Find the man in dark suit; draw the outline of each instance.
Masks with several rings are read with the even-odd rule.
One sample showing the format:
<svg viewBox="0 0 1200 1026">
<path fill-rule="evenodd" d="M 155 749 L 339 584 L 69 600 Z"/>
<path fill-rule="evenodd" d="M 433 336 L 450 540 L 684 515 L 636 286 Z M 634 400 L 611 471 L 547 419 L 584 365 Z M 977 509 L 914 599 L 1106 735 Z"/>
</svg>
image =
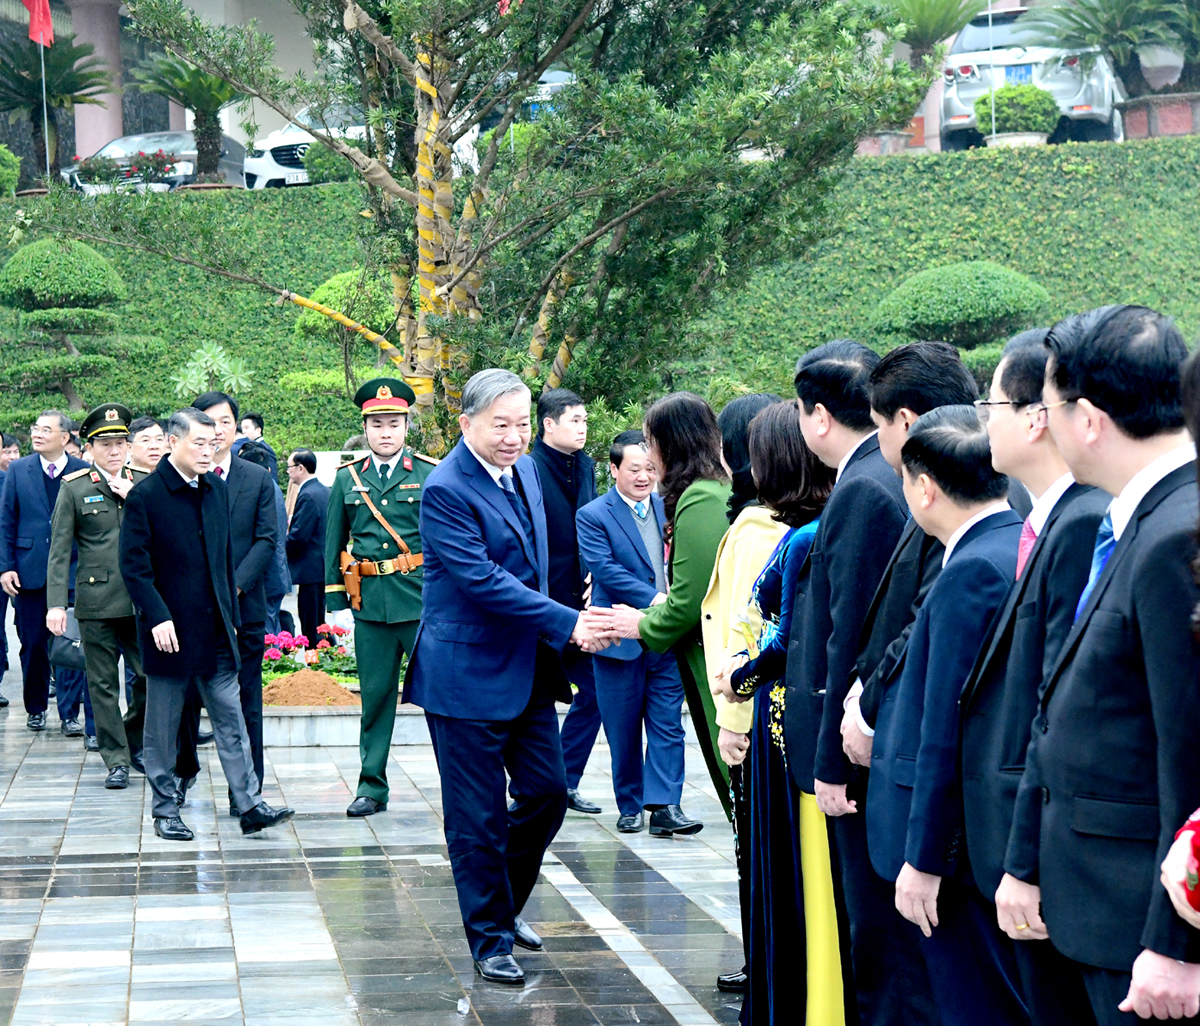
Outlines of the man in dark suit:
<svg viewBox="0 0 1200 1026">
<path fill-rule="evenodd" d="M 861 632 L 854 682 L 849 693 L 841 726 L 843 747 L 851 761 L 865 770 L 869 767 L 873 730 L 881 693 L 897 671 L 921 603 L 941 570 L 944 546 L 909 517 L 875 594 Z M 894 909 L 894 887 L 872 871 L 854 877 L 844 889 L 850 921 L 858 924 L 862 969 L 855 972 L 860 1015 L 868 1026 L 909 1026 L 938 1023 L 926 967 L 917 943 L 917 929 Z M 891 349 L 870 373 L 871 417 L 878 429 L 880 452 L 899 479 L 902 473 L 901 450 L 917 417 L 941 406 L 972 403 L 979 394 L 974 378 L 963 364 L 957 348 L 945 343 L 920 342 Z M 861 771 L 853 785 L 858 814 L 839 820 L 839 840 L 848 862 L 869 868 L 865 816 L 867 774 Z"/>
<path fill-rule="evenodd" d="M 652 653 L 633 640 L 622 640 L 593 657 L 596 677 L 596 693 L 610 750 L 614 791 L 619 811 L 618 832 L 638 832 L 644 828 L 644 809 L 679 808 L 684 778 L 685 736 L 680 714 L 685 692 L 674 655 Z M 640 430 L 619 433 L 609 451 L 613 488 L 581 509 L 576 516 L 580 552 L 593 583 L 593 605 L 603 608 L 622 603 L 639 610 L 663 601 L 667 592 L 663 538 L 665 515 L 662 499 L 653 492 L 657 477 Z M 645 756 L 642 749 L 643 725 L 646 737 Z M 695 833 L 698 825 L 680 833 Z"/>
<path fill-rule="evenodd" d="M 1006 502 L 1007 479 L 992 468 L 987 435 L 973 406 L 944 406 L 922 416 L 912 425 L 902 451 L 905 495 L 913 518 L 944 545 L 943 569 L 922 604 L 907 645 L 900 673 L 886 688 L 877 719 L 868 792 L 867 825 L 870 860 L 881 877 L 895 883 L 894 906 L 922 931 L 921 947 L 942 1026 L 1018 1026 L 1029 1021 L 1016 988 L 1011 944 L 995 925 L 990 909 L 970 880 L 962 850 L 962 802 L 958 763 L 958 698 L 984 636 L 1014 577 L 1021 520 Z"/>
<path fill-rule="evenodd" d="M 193 835 L 179 816 L 173 772 L 180 721 L 187 688 L 197 686 L 212 721 L 218 754 L 245 834 L 255 833 L 291 818 L 292 809 L 273 809 L 262 801 L 239 697 L 236 587 L 226 483 L 210 475 L 217 443 L 213 418 L 191 407 L 175 414 L 168 425 L 169 456 L 128 494 L 120 539 L 121 571 L 136 612 L 148 686 L 143 745 L 145 769 L 153 791 L 153 811 L 155 834 L 167 840 L 191 840 Z"/>
<path fill-rule="evenodd" d="M 275 556 L 277 529 L 274 480 L 268 471 L 248 461 L 234 458 L 230 450 L 237 431 L 238 405 L 234 398 L 222 392 L 207 392 L 198 397 L 192 405 L 213 419 L 218 450 L 213 454 L 213 475 L 225 483 L 239 608 L 238 642 L 240 699 L 258 781 L 263 784 L 264 761 L 262 747 L 262 665 L 267 614 L 265 577 Z M 180 752 L 176 769 L 181 803 L 200 766 L 196 754 L 200 717 L 200 695 L 195 687 L 189 689 L 187 708 L 181 721 Z M 234 795 L 230 793 L 230 816 L 236 815 Z"/>
<path fill-rule="evenodd" d="M 800 402 L 800 426 L 807 444 L 824 464 L 837 470 L 837 481 L 823 512 L 809 556 L 801 568 L 787 658 L 784 728 L 788 765 L 800 790 L 815 794 L 822 813 L 837 818 L 829 831 L 847 910 L 865 905 L 856 895 L 872 871 L 861 852 L 861 825 L 855 818 L 859 798 L 856 769 L 843 753 L 839 728 L 857 657 L 858 641 L 870 602 L 907 519 L 900 482 L 881 454 L 870 414 L 868 380 L 880 356 L 859 343 L 842 339 L 818 347 L 798 360 L 795 382 Z M 853 983 L 860 1015 L 874 1023 L 879 987 L 871 978 L 880 972 L 870 921 L 850 918 L 848 940 L 854 975 Z"/>
<path fill-rule="evenodd" d="M 20 447 L 18 439 L 13 434 L 3 433 L 0 437 L 0 495 L 2 495 L 3 483 L 10 464 L 20 458 Z M 0 677 L 9 670 L 7 634 L 6 627 L 9 595 L 0 588 Z M 10 704 L 8 699 L 0 693 L 0 708 L 6 707 Z"/>
<path fill-rule="evenodd" d="M 547 523 L 549 568 L 548 595 L 555 601 L 575 609 L 583 609 L 584 580 L 576 531 L 576 512 L 597 497 L 594 461 L 583 449 L 587 439 L 587 411 L 581 397 L 566 388 L 543 391 L 537 402 L 538 433 L 530 454 L 537 469 L 542 490 Z M 563 663 L 568 679 L 577 690 L 562 726 L 561 735 L 568 790 L 568 808 L 578 812 L 600 814 L 602 808 L 579 794 L 578 787 L 601 725 L 591 656 L 574 648 L 563 653 Z"/>
<path fill-rule="evenodd" d="M 266 440 L 264 436 L 265 421 L 262 414 L 254 411 L 248 411 L 241 415 L 240 420 L 235 426 L 235 437 L 231 445 L 235 455 L 245 443 L 255 443 L 264 449 L 268 456 L 268 469 L 273 479 L 278 481 L 278 457 L 274 449 Z"/>
<path fill-rule="evenodd" d="M 1189 619 L 1200 595 L 1193 573 L 1197 511 L 1195 448 L 1184 427 L 1178 375 L 1187 347 L 1171 320 L 1143 307 L 1118 306 L 1091 312 L 1078 331 L 1051 331 L 1044 394 L 1050 433 L 1076 480 L 1115 495 L 1095 537 L 1088 579 L 1076 606 L 1074 625 L 1046 678 L 1033 727 L 1005 860 L 1005 871 L 1025 885 L 997 895 L 1000 924 L 1011 932 L 1045 934 L 1082 980 L 1096 1021 L 1104 1026 L 1150 1017 L 1189 1017 L 1200 1011 L 1200 933 L 1178 918 L 1157 876 L 1177 829 L 1200 803 L 1200 704 L 1196 698 L 1200 653 Z"/>
<path fill-rule="evenodd" d="M 1075 482 L 1047 430 L 1043 393 L 1046 329 L 1017 335 L 1008 345 L 993 377 L 988 400 L 978 404 L 989 435 L 994 469 L 1020 479 L 1036 501 L 1022 528 L 1015 579 L 983 645 L 961 696 L 961 755 L 967 853 L 975 881 L 984 899 L 993 900 L 1004 876 L 1003 863 L 1032 722 L 1042 681 L 1072 626 L 1077 599 L 1087 581 L 1097 529 L 1111 496 Z M 1061 957 L 1049 943 L 1025 930 L 1016 933 L 1015 958 L 1030 1018 L 1040 1026 L 1083 1026 L 1094 1021 L 1078 976 L 1064 970 Z M 1054 328 L 1059 333 L 1077 328 L 1084 318 L 1075 315 Z"/>
<path fill-rule="evenodd" d="M 71 420 L 57 410 L 43 411 L 31 430 L 33 454 L 10 463 L 0 498 L 0 587 L 13 601 L 17 629 L 20 638 L 24 704 L 29 728 L 38 732 L 45 728 L 49 696 L 50 665 L 48 658 L 49 632 L 46 625 L 46 582 L 50 548 L 52 515 L 63 475 L 90 467 L 85 461 L 68 456 L 65 449 L 70 438 Z M 59 668 L 56 674 L 56 699 L 62 731 L 66 736 L 84 736 L 84 730 L 76 717 L 87 686 L 84 671 Z M 69 579 L 71 589 L 74 585 L 77 555 L 72 551 Z"/>
<path fill-rule="evenodd" d="M 288 478 L 298 489 L 286 540 L 289 571 L 292 582 L 298 585 L 298 609 L 302 635 L 307 637 L 311 646 L 318 644 L 317 627 L 324 621 L 325 599 L 325 558 L 326 526 L 330 489 L 316 478 L 317 461 L 315 453 L 307 448 L 292 452 L 287 464 Z"/>
<path fill-rule="evenodd" d="M 558 654 L 569 643 L 598 648 L 584 614 L 549 599 L 546 519 L 536 469 L 524 452 L 530 437 L 530 391 L 518 376 L 493 368 L 474 375 L 462 391 L 461 441 L 426 479 L 421 507 L 420 531 L 424 557 L 424 607 L 402 697 L 425 709 L 441 780 L 445 831 L 464 925 L 477 972 L 487 980 L 522 985 L 524 972 L 512 956 L 513 942 L 538 950 L 542 941 L 518 915 L 536 882 L 544 852 L 561 824 L 566 808 L 566 781 L 554 701 L 572 697 Z M 505 771 L 513 781 L 514 803 L 505 807 Z"/>
</svg>

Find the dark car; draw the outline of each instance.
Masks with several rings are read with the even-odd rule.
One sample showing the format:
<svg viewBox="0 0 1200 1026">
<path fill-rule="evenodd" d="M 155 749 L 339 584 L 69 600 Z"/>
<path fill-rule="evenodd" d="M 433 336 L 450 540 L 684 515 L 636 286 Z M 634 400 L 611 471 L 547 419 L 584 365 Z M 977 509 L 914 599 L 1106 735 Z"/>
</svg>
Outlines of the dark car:
<svg viewBox="0 0 1200 1026">
<path fill-rule="evenodd" d="M 178 157 L 173 173 L 163 180 L 172 189 L 195 182 L 197 151 L 194 135 L 192 131 L 166 131 L 121 137 L 106 144 L 94 156 L 112 159 L 122 166 L 130 166 L 138 153 L 152 154 L 160 150 Z M 218 172 L 224 182 L 244 187 L 243 165 L 246 151 L 240 142 L 224 134 Z M 77 163 L 62 169 L 60 173 L 64 181 L 75 189 L 84 189 L 78 174 L 79 167 Z M 132 174 L 128 180 L 131 184 L 139 184 L 140 177 Z"/>
</svg>

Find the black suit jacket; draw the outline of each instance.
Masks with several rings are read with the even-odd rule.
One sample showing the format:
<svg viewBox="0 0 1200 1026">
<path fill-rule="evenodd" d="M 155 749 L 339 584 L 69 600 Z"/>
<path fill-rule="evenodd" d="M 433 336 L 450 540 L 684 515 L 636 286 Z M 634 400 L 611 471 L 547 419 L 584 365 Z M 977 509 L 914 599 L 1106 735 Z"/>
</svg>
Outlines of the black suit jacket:
<svg viewBox="0 0 1200 1026">
<path fill-rule="evenodd" d="M 1126 972 L 1143 947 L 1188 962 L 1200 962 L 1200 933 L 1182 923 L 1159 881 L 1159 868 L 1177 829 L 1200 803 L 1200 648 L 1191 631 L 1190 616 L 1200 596 L 1190 565 L 1196 554 L 1197 493 L 1194 461 L 1166 476 L 1143 498 L 1105 567 L 1047 679 L 1031 735 L 1005 863 L 1008 873 L 1040 884 L 1043 916 L 1055 947 L 1070 958 L 1093 966 Z"/>
<path fill-rule="evenodd" d="M 787 660 L 784 728 L 789 767 L 798 786 L 811 794 L 814 776 L 827 783 L 847 783 L 853 778 L 855 769 L 843 753 L 840 729 L 844 701 L 858 656 L 858 641 L 871 599 L 906 522 L 907 511 L 899 478 L 882 457 L 874 436 L 862 444 L 846 466 L 823 511 L 814 541 L 799 575 Z"/>
<path fill-rule="evenodd" d="M 236 666 L 238 649 L 236 633 L 238 618 L 226 485 L 210 473 L 198 478 L 200 497 L 199 537 L 190 530 L 196 521 L 195 495 L 167 458 L 163 458 L 154 472 L 132 488 L 126 501 L 120 537 L 120 568 L 137 615 L 144 669 L 148 675 L 185 677 L 212 674 L 218 669 L 218 651 L 223 649 Z M 176 654 L 158 650 L 151 635 L 153 626 L 173 620 L 180 647 Z"/>
<path fill-rule="evenodd" d="M 910 516 L 877 589 L 863 626 L 855 674 L 863 683 L 864 689 L 860 701 L 860 710 L 867 724 L 874 726 L 884 690 L 899 667 L 920 606 L 941 570 L 944 546 L 939 540 L 925 533 Z"/>
<path fill-rule="evenodd" d="M 278 533 L 272 478 L 266 469 L 235 457 L 231 461 L 226 480 L 229 508 L 230 534 L 234 559 L 236 587 L 241 590 L 239 602 L 241 623 L 248 624 L 264 623 L 267 617 L 265 582 L 268 568 L 275 555 Z"/>
<path fill-rule="evenodd" d="M 292 584 L 322 584 L 325 579 L 325 538 L 330 489 L 314 478 L 306 481 L 298 492 L 287 534 L 286 544 L 289 570 Z"/>
<path fill-rule="evenodd" d="M 967 849 L 976 884 L 987 899 L 992 899 L 1004 873 L 1003 861 L 1040 688 L 1073 625 L 1076 604 L 1087 582 L 1097 529 L 1111 498 L 1107 493 L 1073 483 L 1054 505 L 1031 552 L 1020 579 L 1014 582 L 993 622 L 964 687 L 961 700 L 961 764 Z"/>
</svg>

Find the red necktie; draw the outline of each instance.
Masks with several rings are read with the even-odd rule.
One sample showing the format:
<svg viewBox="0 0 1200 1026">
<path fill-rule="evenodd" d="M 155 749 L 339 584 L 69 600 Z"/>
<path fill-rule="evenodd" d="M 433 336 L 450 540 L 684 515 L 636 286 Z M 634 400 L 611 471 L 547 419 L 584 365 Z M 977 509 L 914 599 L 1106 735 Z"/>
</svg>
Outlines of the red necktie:
<svg viewBox="0 0 1200 1026">
<path fill-rule="evenodd" d="M 223 468 L 219 466 L 215 470 L 216 475 L 220 478 L 223 478 Z"/>
<path fill-rule="evenodd" d="M 1016 579 L 1020 578 L 1037 540 L 1037 535 L 1028 517 L 1024 522 L 1019 540 L 1016 570 Z"/>
</svg>

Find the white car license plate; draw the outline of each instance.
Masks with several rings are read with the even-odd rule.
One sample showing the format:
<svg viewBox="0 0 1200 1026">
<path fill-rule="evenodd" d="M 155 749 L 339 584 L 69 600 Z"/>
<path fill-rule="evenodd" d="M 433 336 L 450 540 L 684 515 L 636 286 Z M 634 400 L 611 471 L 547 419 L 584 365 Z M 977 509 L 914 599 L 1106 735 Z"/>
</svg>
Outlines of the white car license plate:
<svg viewBox="0 0 1200 1026">
<path fill-rule="evenodd" d="M 309 175 L 307 171 L 299 171 L 286 174 L 285 181 L 285 185 L 306 184 L 309 182 Z"/>
</svg>

